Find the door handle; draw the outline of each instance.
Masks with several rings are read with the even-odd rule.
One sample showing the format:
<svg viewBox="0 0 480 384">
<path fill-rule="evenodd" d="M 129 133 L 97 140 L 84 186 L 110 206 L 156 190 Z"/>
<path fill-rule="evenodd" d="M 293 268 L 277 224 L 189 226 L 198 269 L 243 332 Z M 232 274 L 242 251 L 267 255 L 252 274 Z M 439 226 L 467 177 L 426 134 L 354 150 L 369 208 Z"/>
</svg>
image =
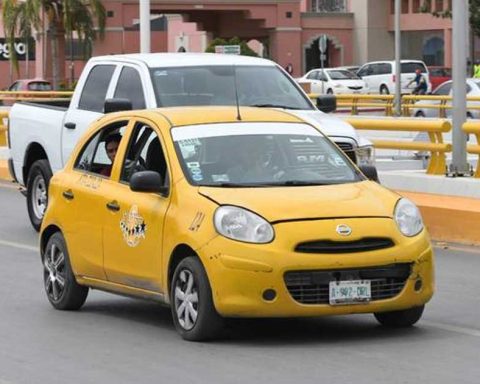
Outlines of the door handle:
<svg viewBox="0 0 480 384">
<path fill-rule="evenodd" d="M 74 195 L 71 189 L 68 190 L 64 191 L 63 191 L 62 195 L 64 195 L 62 196 L 68 200 L 72 200 L 74 199 Z"/>
<path fill-rule="evenodd" d="M 66 122 L 64 125 L 65 128 L 70 129 L 75 129 L 76 127 L 76 123 L 70 122 Z"/>
<path fill-rule="evenodd" d="M 107 209 L 111 210 L 112 211 L 116 212 L 120 210 L 120 206 L 119 206 L 117 201 L 114 200 L 106 204 Z"/>
</svg>

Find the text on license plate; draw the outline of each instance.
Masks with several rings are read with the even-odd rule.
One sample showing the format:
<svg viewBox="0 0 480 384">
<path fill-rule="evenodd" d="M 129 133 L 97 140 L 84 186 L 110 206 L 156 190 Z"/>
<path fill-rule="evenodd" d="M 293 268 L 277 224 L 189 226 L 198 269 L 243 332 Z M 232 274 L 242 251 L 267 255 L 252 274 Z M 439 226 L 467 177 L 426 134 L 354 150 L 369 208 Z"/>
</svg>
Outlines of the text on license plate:
<svg viewBox="0 0 480 384">
<path fill-rule="evenodd" d="M 329 284 L 329 303 L 332 305 L 347 304 L 364 303 L 370 301 L 371 297 L 371 285 L 369 280 L 352 280 L 350 281 L 331 281 Z"/>
</svg>

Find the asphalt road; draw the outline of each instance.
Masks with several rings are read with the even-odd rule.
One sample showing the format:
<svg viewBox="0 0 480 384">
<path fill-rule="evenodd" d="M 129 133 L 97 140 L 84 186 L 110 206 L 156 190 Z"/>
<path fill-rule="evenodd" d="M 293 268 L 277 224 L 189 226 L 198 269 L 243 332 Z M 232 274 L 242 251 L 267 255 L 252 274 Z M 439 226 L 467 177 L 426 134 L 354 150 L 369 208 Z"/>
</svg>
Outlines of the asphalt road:
<svg viewBox="0 0 480 384">
<path fill-rule="evenodd" d="M 423 318 L 416 327 L 404 330 L 391 330 L 380 327 L 371 314 L 314 319 L 238 321 L 230 325 L 227 338 L 221 341 L 206 343 L 192 343 L 183 341 L 174 330 L 169 310 L 153 303 L 124 298 L 96 291 L 91 292 L 84 307 L 79 312 L 59 312 L 50 306 L 43 291 L 42 270 L 37 249 L 37 235 L 30 227 L 26 213 L 24 198 L 11 186 L 0 183 L 0 282 L 0 384 L 25 383 L 179 383 L 353 383 L 357 384 L 388 383 L 467 383 L 478 384 L 480 380 L 480 249 L 453 247 L 447 249 L 437 248 L 437 293 L 427 307 Z"/>
</svg>

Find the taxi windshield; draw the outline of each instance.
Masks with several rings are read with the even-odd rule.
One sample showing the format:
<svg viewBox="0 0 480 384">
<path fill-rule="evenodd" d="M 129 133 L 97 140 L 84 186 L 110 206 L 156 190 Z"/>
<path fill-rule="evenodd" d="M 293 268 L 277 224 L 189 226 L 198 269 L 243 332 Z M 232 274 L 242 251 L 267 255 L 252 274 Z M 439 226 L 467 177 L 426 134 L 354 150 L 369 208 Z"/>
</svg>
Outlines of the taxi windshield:
<svg viewBox="0 0 480 384">
<path fill-rule="evenodd" d="M 294 81 L 274 65 L 252 66 L 230 66 L 213 65 L 209 66 L 179 67 L 154 68 L 150 70 L 158 107 L 183 106 L 196 106 L 215 105 L 236 106 L 236 90 L 238 95 L 238 101 L 241 106 L 267 107 L 303 110 L 312 110 L 313 106 L 305 95 L 301 93 Z"/>
<path fill-rule="evenodd" d="M 337 184 L 355 182 L 363 179 L 343 153 L 318 131 L 309 125 L 296 123 L 228 123 L 230 124 L 201 125 L 172 128 L 172 135 L 180 163 L 187 179 L 192 185 L 227 187 L 297 186 Z"/>
</svg>

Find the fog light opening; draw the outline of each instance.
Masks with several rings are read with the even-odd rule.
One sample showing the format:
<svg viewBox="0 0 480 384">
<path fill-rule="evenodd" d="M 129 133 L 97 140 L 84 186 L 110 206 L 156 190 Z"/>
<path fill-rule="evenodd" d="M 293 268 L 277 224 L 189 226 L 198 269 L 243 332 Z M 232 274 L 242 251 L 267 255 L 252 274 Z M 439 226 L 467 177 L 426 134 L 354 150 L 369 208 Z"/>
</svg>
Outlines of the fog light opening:
<svg viewBox="0 0 480 384">
<path fill-rule="evenodd" d="M 414 286 L 415 291 L 417 291 L 417 292 L 421 290 L 423 285 L 422 279 L 417 279 Z"/>
<path fill-rule="evenodd" d="M 263 293 L 263 295 L 262 296 L 265 301 L 273 301 L 276 297 L 276 291 L 272 289 L 266 289 Z"/>
</svg>

